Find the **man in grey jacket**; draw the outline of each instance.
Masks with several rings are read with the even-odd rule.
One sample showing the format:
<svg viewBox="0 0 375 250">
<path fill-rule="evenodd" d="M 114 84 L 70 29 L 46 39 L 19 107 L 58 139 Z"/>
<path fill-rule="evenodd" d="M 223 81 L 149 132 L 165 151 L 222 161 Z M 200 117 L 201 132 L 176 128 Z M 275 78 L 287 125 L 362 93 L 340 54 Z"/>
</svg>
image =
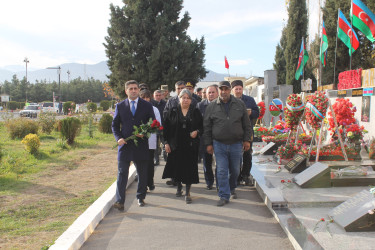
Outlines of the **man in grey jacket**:
<svg viewBox="0 0 375 250">
<path fill-rule="evenodd" d="M 240 169 L 240 163 L 242 156 L 242 152 L 249 150 L 251 138 L 251 129 L 249 117 L 244 103 L 230 94 L 231 90 L 231 84 L 227 81 L 221 81 L 219 84 L 219 98 L 209 104 L 206 109 L 204 119 L 204 137 L 207 148 L 207 152 L 211 154 L 215 153 L 217 165 L 218 196 L 221 197 L 216 206 L 222 206 L 228 203 L 230 198 L 235 199 L 237 198 L 235 190 Z"/>
</svg>

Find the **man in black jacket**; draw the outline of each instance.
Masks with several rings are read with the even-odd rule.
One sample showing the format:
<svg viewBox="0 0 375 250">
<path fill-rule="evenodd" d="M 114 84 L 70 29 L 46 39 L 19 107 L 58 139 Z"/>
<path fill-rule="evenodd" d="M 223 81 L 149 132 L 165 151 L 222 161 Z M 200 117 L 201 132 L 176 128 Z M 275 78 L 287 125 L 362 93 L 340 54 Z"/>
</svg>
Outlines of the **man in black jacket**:
<svg viewBox="0 0 375 250">
<path fill-rule="evenodd" d="M 243 82 L 240 80 L 236 80 L 231 83 L 232 91 L 233 95 L 237 98 L 242 100 L 245 104 L 250 119 L 251 125 L 251 131 L 253 135 L 253 127 L 256 121 L 259 116 L 259 109 L 253 97 L 249 96 L 243 94 Z M 251 139 L 250 148 L 248 151 L 244 151 L 242 164 L 238 182 L 241 183 L 242 181 L 248 186 L 252 185 L 250 178 L 250 173 L 252 165 L 252 141 Z"/>
<path fill-rule="evenodd" d="M 222 206 L 228 203 L 230 198 L 234 199 L 238 198 L 235 192 L 237 185 L 237 179 L 239 175 L 240 163 L 242 156 L 242 150 L 247 151 L 250 147 L 251 135 L 250 122 L 246 107 L 244 103 L 230 94 L 231 88 L 229 81 L 221 81 L 219 84 L 219 97 L 208 105 L 205 112 L 204 121 L 204 139 L 207 146 L 207 152 L 211 154 L 215 153 L 217 168 L 217 172 L 218 194 L 220 198 L 216 206 Z"/>
<path fill-rule="evenodd" d="M 200 151 L 199 153 L 203 159 L 203 166 L 205 179 L 208 191 L 209 190 L 211 190 L 214 182 L 214 176 L 212 168 L 213 155 L 206 152 L 206 148 L 204 143 L 204 139 L 201 139 L 200 144 Z M 210 85 L 207 89 L 207 95 L 208 99 L 206 99 L 198 103 L 197 106 L 202 115 L 202 117 L 204 117 L 205 111 L 208 105 L 218 97 L 218 86 L 216 85 Z"/>
</svg>

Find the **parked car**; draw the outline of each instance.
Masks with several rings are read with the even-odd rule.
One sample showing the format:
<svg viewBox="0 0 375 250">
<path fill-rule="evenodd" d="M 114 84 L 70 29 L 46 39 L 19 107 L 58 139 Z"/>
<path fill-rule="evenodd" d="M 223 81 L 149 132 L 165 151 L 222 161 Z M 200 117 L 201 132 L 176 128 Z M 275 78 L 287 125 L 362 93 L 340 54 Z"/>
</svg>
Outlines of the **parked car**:
<svg viewBox="0 0 375 250">
<path fill-rule="evenodd" d="M 26 106 L 21 112 L 20 110 L 20 116 L 23 117 L 37 118 L 38 114 L 39 116 L 40 111 L 40 107 L 37 105 L 30 105 Z"/>
<path fill-rule="evenodd" d="M 56 102 L 57 103 L 49 102 L 45 102 L 44 104 L 43 102 L 42 111 L 43 112 L 51 112 L 58 113 L 58 103 Z"/>
</svg>

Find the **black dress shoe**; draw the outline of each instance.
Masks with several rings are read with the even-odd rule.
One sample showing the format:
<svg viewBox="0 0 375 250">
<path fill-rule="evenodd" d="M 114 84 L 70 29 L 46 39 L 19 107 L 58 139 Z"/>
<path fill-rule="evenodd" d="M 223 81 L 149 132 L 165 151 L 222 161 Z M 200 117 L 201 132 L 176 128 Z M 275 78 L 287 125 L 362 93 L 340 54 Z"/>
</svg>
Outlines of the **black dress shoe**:
<svg viewBox="0 0 375 250">
<path fill-rule="evenodd" d="M 155 185 L 151 185 L 150 187 L 149 185 L 149 190 L 152 191 L 155 189 Z"/>
<path fill-rule="evenodd" d="M 113 206 L 113 207 L 119 209 L 117 210 L 123 211 L 124 209 L 124 204 L 118 203 L 120 202 L 115 202 Z"/>
<path fill-rule="evenodd" d="M 145 203 L 143 199 L 138 199 L 138 206 L 141 207 L 145 206 Z"/>
</svg>

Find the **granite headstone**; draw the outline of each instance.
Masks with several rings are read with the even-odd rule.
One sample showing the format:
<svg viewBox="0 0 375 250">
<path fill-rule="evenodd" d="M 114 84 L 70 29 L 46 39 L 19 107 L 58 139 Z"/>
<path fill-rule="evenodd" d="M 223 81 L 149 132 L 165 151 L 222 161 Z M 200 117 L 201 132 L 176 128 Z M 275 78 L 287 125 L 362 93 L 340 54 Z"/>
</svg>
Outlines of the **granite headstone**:
<svg viewBox="0 0 375 250">
<path fill-rule="evenodd" d="M 375 207 L 375 196 L 367 190 L 364 190 L 354 196 L 333 209 L 329 212 L 329 216 L 333 219 L 333 221 L 342 227 L 348 232 L 356 232 L 375 231 L 375 214 L 370 211 L 374 211 Z"/>
<path fill-rule="evenodd" d="M 295 176 L 294 179 L 295 183 L 301 187 L 302 188 L 314 188 L 329 187 L 331 186 L 330 179 L 330 169 L 328 165 L 318 162 L 317 162 L 300 173 Z"/>
</svg>

